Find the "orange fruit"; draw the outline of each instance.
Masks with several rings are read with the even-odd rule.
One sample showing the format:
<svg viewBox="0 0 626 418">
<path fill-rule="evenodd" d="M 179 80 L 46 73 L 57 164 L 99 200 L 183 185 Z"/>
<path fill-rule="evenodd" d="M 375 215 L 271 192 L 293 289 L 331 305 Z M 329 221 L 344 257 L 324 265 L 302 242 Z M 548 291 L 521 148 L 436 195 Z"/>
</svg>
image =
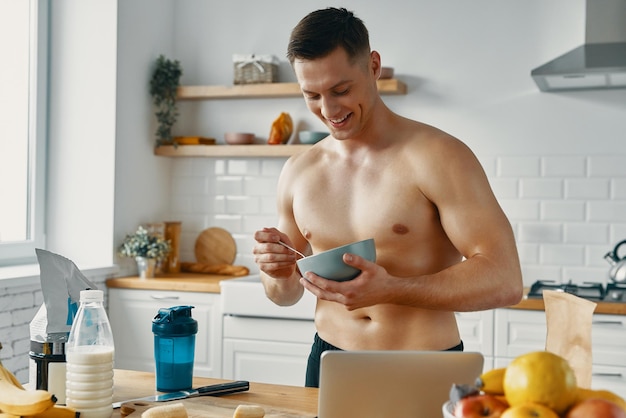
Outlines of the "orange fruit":
<svg viewBox="0 0 626 418">
<path fill-rule="evenodd" d="M 547 351 L 529 352 L 517 357 L 507 366 L 504 377 L 504 391 L 507 401 L 512 407 L 528 403 L 535 403 L 543 405 L 560 415 L 564 413 L 576 400 L 578 392 L 575 374 L 567 361 L 562 357 Z"/>
</svg>

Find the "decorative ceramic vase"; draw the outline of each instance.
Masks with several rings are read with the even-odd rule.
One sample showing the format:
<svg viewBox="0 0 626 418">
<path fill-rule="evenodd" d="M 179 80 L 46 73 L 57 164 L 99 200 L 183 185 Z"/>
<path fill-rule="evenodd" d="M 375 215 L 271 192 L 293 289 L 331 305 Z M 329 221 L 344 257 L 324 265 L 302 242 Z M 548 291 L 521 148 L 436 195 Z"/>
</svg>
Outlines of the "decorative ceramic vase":
<svg viewBox="0 0 626 418">
<path fill-rule="evenodd" d="M 142 257 L 137 256 L 135 259 L 137 264 L 139 277 L 142 279 L 153 278 L 155 274 L 156 259 L 152 258 Z"/>
<path fill-rule="evenodd" d="M 181 271 L 180 258 L 180 246 L 181 226 L 181 222 L 164 222 L 165 226 L 164 239 L 170 241 L 170 250 L 166 259 L 164 268 L 165 272 L 172 273 L 178 273 Z"/>
</svg>

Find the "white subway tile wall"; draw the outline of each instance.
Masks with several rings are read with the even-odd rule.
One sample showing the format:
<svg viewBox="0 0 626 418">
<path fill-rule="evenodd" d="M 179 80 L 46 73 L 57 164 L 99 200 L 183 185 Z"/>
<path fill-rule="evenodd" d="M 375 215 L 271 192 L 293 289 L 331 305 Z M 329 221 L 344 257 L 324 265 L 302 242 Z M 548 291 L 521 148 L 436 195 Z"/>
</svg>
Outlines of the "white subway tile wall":
<svg viewBox="0 0 626 418">
<path fill-rule="evenodd" d="M 538 280 L 572 281 L 578 284 L 589 280 L 606 282 L 609 266 L 602 256 L 618 242 L 626 238 L 626 156 L 566 156 L 484 156 L 480 159 L 496 196 L 512 224 L 522 265 L 524 281 L 527 286 Z M 276 186 L 285 158 L 182 158 L 173 160 L 171 218 L 182 221 L 181 260 L 194 260 L 194 244 L 199 232 L 208 227 L 219 226 L 231 232 L 236 241 L 238 252 L 235 263 L 247 266 L 253 273 L 257 272 L 252 253 L 254 232 L 264 226 L 276 226 Z M 38 286 L 0 288 L 0 341 L 4 345 L 0 358 L 24 382 L 27 378 L 27 363 L 29 344 L 28 325 L 41 303 L 41 292 Z"/>
</svg>

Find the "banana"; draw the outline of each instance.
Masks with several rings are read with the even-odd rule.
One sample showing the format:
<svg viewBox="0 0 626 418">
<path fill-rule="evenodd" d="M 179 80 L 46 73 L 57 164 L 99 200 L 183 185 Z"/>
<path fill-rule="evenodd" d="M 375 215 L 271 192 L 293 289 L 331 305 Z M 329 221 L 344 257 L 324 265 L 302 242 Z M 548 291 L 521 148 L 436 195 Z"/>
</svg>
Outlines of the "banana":
<svg viewBox="0 0 626 418">
<path fill-rule="evenodd" d="M 504 390 L 503 386 L 504 376 L 506 368 L 496 368 L 488 371 L 484 373 L 476 379 L 475 385 L 482 391 L 487 394 L 498 395 L 504 395 Z"/>
<path fill-rule="evenodd" d="M 0 412 L 0 418 L 21 418 L 18 416 L 6 413 L 3 413 L 1 410 Z"/>
<path fill-rule="evenodd" d="M 236 409 L 234 413 L 233 418 L 263 418 L 265 415 L 265 410 L 261 406 L 255 405 L 239 405 Z"/>
<path fill-rule="evenodd" d="M 160 406 L 150 408 L 141 414 L 141 418 L 187 418 L 188 414 L 186 409 L 183 403 L 178 402 L 178 403 L 171 404 Z"/>
<path fill-rule="evenodd" d="M 79 418 L 80 413 L 73 408 L 65 406 L 57 405 L 52 406 L 54 407 L 49 408 L 42 412 L 38 414 L 25 417 L 21 418 Z"/>
<path fill-rule="evenodd" d="M 52 407 L 56 402 L 56 397 L 48 391 L 42 390 L 25 390 L 15 385 L 12 379 L 7 377 L 7 373 L 12 374 L 0 364 L 0 369 L 4 370 L 0 374 L 0 411 L 6 414 L 22 416 L 35 415 L 40 413 Z"/>
<path fill-rule="evenodd" d="M 22 385 L 18 380 L 15 375 L 3 366 L 1 362 L 0 363 L 0 375 L 4 375 L 5 378 L 15 386 L 19 388 L 20 389 L 25 389 Z"/>
</svg>

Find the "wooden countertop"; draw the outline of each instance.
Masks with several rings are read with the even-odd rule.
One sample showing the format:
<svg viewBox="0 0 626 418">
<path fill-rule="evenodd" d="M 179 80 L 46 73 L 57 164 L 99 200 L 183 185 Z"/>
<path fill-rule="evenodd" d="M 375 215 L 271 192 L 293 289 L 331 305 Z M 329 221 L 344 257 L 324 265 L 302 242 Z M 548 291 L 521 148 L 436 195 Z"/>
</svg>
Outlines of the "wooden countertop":
<svg viewBox="0 0 626 418">
<path fill-rule="evenodd" d="M 158 277 L 146 279 L 140 279 L 137 277 L 124 277 L 108 279 L 105 285 L 110 288 L 144 289 L 151 290 L 167 290 L 190 291 L 212 293 L 220 293 L 220 281 L 238 278 L 234 276 L 218 275 L 208 274 L 180 273 L 178 274 L 166 274 Z M 599 314 L 605 314 L 626 315 L 626 303 L 598 302 L 594 313 Z M 508 308 L 512 309 L 533 310 L 545 310 L 543 299 L 527 299 L 526 295 L 529 289 L 525 288 L 524 297 L 521 302 Z"/>
<path fill-rule="evenodd" d="M 224 396 L 220 398 L 245 403 L 251 403 L 266 407 L 270 407 L 290 412 L 290 416 L 315 417 L 317 413 L 318 389 L 293 386 L 276 385 L 251 382 L 249 391 Z M 158 394 L 155 389 L 154 373 L 116 369 L 114 373 L 114 389 L 113 402 L 125 401 L 131 399 Z M 193 387 L 196 387 L 226 382 L 229 380 L 194 377 Z M 115 409 L 112 418 L 120 418 L 120 409 Z M 203 398 L 193 398 L 196 403 Z"/>
<path fill-rule="evenodd" d="M 626 315 L 626 303 L 598 302 L 594 313 L 599 314 L 605 314 Z M 537 299 L 531 298 L 527 300 L 526 296 L 528 289 L 525 289 L 524 298 L 519 304 L 508 307 L 512 309 L 535 310 L 545 310 L 545 307 L 543 299 Z"/>
<path fill-rule="evenodd" d="M 179 273 L 175 274 L 165 274 L 152 278 L 141 279 L 137 276 L 133 277 L 124 277 L 114 278 L 106 280 L 106 287 L 111 288 L 139 289 L 150 290 L 171 290 L 195 292 L 216 293 L 220 293 L 220 282 L 223 280 L 229 280 L 239 277 L 230 275 L 205 274 L 187 273 Z"/>
</svg>

